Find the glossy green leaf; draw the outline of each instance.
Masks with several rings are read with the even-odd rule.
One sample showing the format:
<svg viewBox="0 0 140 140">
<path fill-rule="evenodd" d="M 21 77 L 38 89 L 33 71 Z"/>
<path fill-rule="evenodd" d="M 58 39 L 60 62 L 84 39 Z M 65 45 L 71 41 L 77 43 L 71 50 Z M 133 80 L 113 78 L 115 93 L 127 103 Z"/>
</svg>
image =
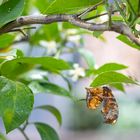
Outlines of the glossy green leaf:
<svg viewBox="0 0 140 140">
<path fill-rule="evenodd" d="M 116 72 L 105 72 L 100 74 L 93 80 L 93 82 L 91 84 L 92 87 L 96 87 L 104 85 L 113 84 L 119 83 L 123 83 L 138 84 L 130 78 L 120 73 Z"/>
<path fill-rule="evenodd" d="M 6 130 L 7 133 L 14 129 L 18 127 L 27 119 L 30 114 L 32 110 L 34 99 L 33 95 L 31 91 L 28 87 L 23 84 L 19 82 L 12 81 L 4 77 L 0 76 L 0 116 L 2 116 Z"/>
<path fill-rule="evenodd" d="M 19 16 L 21 15 L 23 10 L 24 4 L 24 0 L 9 0 L 9 1 L 1 5 L 0 6 L 0 27 L 1 27 L 7 23 L 14 20 Z"/>
<path fill-rule="evenodd" d="M 37 93 L 46 93 L 53 94 L 57 95 L 62 96 L 70 97 L 70 95 L 69 91 L 68 91 L 62 87 L 59 86 L 55 84 L 47 82 L 40 82 L 34 81 L 30 84 L 30 88 Z"/>
<path fill-rule="evenodd" d="M 35 58 L 31 57 L 22 57 L 24 58 L 19 58 L 12 60 L 6 62 L 2 65 L 0 70 L 1 74 L 2 75 L 12 79 L 16 78 L 17 76 L 25 72 L 30 69 L 34 66 L 37 65 L 41 66 L 45 69 L 50 71 L 54 71 L 65 70 L 70 69 L 70 65 L 66 62 L 62 60 L 53 58 L 54 57 L 33 57 Z"/>
<path fill-rule="evenodd" d="M 62 124 L 62 118 L 61 114 L 57 108 L 53 106 L 49 105 L 42 105 L 44 106 L 39 106 L 34 109 L 39 109 L 46 110 L 52 113 L 56 118 L 60 125 Z"/>
<path fill-rule="evenodd" d="M 75 11 L 80 9 L 83 8 L 89 7 L 94 5 L 102 1 L 100 0 L 81 0 L 83 1 L 79 0 L 39 0 L 41 1 L 36 0 L 35 2 L 36 6 L 40 9 L 41 12 L 49 14 L 52 13 L 62 13 Z"/>
<path fill-rule="evenodd" d="M 35 123 L 35 125 L 41 137 L 41 140 L 59 140 L 59 138 L 56 131 L 50 126 L 46 124 L 40 123 Z"/>
<path fill-rule="evenodd" d="M 9 47 L 13 42 L 15 38 L 15 36 L 11 34 L 3 34 L 5 35 L 1 35 L 0 38 L 0 49 L 3 49 Z"/>
<path fill-rule="evenodd" d="M 87 63 L 90 69 L 94 68 L 95 64 L 95 60 L 92 52 L 89 51 L 85 49 L 79 49 L 78 51 L 83 57 Z"/>
<path fill-rule="evenodd" d="M 121 64 L 113 63 L 107 63 L 103 65 L 96 70 L 95 73 L 98 74 L 109 71 L 113 71 L 120 70 L 128 68 L 127 66 Z"/>
<path fill-rule="evenodd" d="M 137 45 L 130 40 L 128 39 L 129 38 L 123 35 L 120 35 L 116 38 L 118 39 L 126 44 L 131 47 L 136 49 L 140 50 L 140 46 L 138 45 Z"/>
</svg>

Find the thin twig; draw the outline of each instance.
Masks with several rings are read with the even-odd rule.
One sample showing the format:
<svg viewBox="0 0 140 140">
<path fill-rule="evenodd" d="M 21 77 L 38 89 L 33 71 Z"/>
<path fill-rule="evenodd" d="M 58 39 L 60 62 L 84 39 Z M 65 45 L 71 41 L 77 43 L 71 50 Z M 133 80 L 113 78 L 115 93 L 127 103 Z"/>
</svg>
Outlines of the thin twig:
<svg viewBox="0 0 140 140">
<path fill-rule="evenodd" d="M 91 7 L 87 9 L 83 12 L 80 13 L 76 16 L 80 17 L 84 16 L 88 13 L 92 11 L 97 9 L 97 7 L 105 3 L 105 1 L 104 0 Z"/>
<path fill-rule="evenodd" d="M 105 15 L 108 15 L 107 11 L 106 13 L 103 13 L 92 17 L 84 18 L 85 21 L 87 21 L 95 19 Z M 113 12 L 112 10 L 112 14 L 115 14 L 113 13 L 118 12 L 118 10 L 114 10 Z"/>
<path fill-rule="evenodd" d="M 71 24 L 81 28 L 86 29 L 90 31 L 114 31 L 121 34 L 125 35 L 133 42 L 139 46 L 140 46 L 140 40 L 136 37 L 128 26 L 122 22 L 116 22 L 112 23 L 111 27 L 109 29 L 106 22 L 101 24 L 96 24 L 90 23 L 83 19 L 79 18 L 75 15 L 65 14 L 60 14 L 58 15 L 51 15 L 45 16 L 47 15 L 42 15 L 34 16 L 36 15 L 28 16 L 23 16 L 18 18 L 12 22 L 8 23 L 8 24 L 1 28 L 0 29 L 0 35 L 8 32 L 15 29 L 26 25 L 37 24 L 50 24 L 56 22 L 67 22 L 71 23 Z"/>
<path fill-rule="evenodd" d="M 18 130 L 22 133 L 26 140 L 29 140 L 28 136 L 26 134 L 23 129 L 22 130 L 19 126 Z"/>
<path fill-rule="evenodd" d="M 109 18 L 108 23 L 108 27 L 111 28 L 112 22 L 112 17 L 113 5 L 111 5 L 113 4 L 109 5 L 108 16 Z"/>
</svg>

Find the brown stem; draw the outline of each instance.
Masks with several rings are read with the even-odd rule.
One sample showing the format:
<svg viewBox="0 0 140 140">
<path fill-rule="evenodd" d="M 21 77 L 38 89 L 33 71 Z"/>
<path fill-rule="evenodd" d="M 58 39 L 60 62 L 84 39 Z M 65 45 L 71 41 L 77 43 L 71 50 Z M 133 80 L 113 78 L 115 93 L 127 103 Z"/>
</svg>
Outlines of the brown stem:
<svg viewBox="0 0 140 140">
<path fill-rule="evenodd" d="M 4 26 L 5 27 L 0 28 L 0 35 L 5 33 L 10 32 L 10 31 L 15 29 L 26 25 L 37 24 L 50 24 L 56 22 L 67 22 L 71 23 L 71 24 L 79 27 L 85 29 L 92 31 L 114 31 L 121 34 L 126 35 L 128 38 L 139 46 L 140 46 L 140 40 L 132 33 L 130 28 L 128 26 L 121 22 L 116 22 L 112 23 L 110 29 L 107 24 L 108 23 L 96 24 L 90 23 L 82 19 L 81 19 L 74 15 L 58 14 L 60 15 L 47 15 L 49 16 L 44 15 L 32 16 L 34 15 L 28 16 L 24 16 L 20 17 Z"/>
</svg>

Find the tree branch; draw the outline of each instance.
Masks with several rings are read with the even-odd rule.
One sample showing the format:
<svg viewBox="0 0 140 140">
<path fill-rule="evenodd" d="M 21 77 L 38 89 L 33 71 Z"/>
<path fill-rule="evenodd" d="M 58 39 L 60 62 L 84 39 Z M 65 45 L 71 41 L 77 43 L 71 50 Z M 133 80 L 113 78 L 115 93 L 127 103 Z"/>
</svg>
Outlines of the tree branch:
<svg viewBox="0 0 140 140">
<path fill-rule="evenodd" d="M 107 24 L 107 23 L 98 24 L 90 23 L 87 21 L 78 17 L 79 16 L 73 15 L 60 14 L 58 15 L 48 15 L 28 16 L 23 16 L 18 18 L 14 21 L 11 22 L 4 26 L 5 27 L 0 28 L 0 35 L 9 32 L 11 32 L 17 28 L 27 25 L 36 24 L 50 24 L 56 22 L 67 22 L 71 23 L 71 24 L 90 31 L 113 31 L 127 36 L 128 38 L 139 46 L 140 46 L 140 40 L 136 37 L 135 36 L 131 31 L 131 30 L 128 26 L 121 22 L 116 22 L 112 23 L 110 29 Z"/>
</svg>

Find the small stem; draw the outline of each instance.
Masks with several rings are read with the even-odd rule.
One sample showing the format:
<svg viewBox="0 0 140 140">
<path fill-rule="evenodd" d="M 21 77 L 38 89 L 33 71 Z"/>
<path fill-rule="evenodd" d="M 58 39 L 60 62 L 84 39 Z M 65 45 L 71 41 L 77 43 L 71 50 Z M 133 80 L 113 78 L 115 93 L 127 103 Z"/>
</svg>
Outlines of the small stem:
<svg viewBox="0 0 140 140">
<path fill-rule="evenodd" d="M 86 21 L 94 19 L 108 14 L 107 11 L 106 13 L 101 14 L 91 17 L 83 19 Z M 113 13 L 118 12 L 118 10 L 114 10 L 113 12 L 112 10 L 112 14 L 115 14 Z"/>
<path fill-rule="evenodd" d="M 29 123 L 28 121 L 28 119 L 22 129 L 24 131 Z"/>
<path fill-rule="evenodd" d="M 110 29 L 112 25 L 112 17 L 113 5 L 111 5 L 113 4 L 109 5 L 108 15 L 109 19 L 108 24 L 108 28 Z"/>
<path fill-rule="evenodd" d="M 18 130 L 22 133 L 26 140 L 29 140 L 28 136 L 26 134 L 23 129 L 19 127 Z"/>
<path fill-rule="evenodd" d="M 98 6 L 104 4 L 105 1 L 104 0 L 100 2 L 93 6 L 89 8 L 83 12 L 77 15 L 79 17 L 85 16 L 86 14 L 92 11 L 97 9 Z"/>
</svg>

